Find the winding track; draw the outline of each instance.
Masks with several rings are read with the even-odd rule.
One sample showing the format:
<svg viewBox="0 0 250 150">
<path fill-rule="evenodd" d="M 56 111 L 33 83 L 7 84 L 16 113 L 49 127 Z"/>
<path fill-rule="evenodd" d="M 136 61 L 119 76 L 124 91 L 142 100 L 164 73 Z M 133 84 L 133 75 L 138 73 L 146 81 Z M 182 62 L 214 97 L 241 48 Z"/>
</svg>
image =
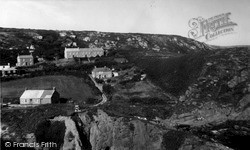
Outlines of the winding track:
<svg viewBox="0 0 250 150">
<path fill-rule="evenodd" d="M 89 76 L 94 83 L 97 88 L 99 89 L 102 94 L 102 101 L 99 103 L 93 106 L 96 106 L 101 105 L 107 102 L 107 98 L 105 94 L 103 92 L 103 85 L 102 84 L 98 84 L 95 80 L 90 74 Z"/>
</svg>

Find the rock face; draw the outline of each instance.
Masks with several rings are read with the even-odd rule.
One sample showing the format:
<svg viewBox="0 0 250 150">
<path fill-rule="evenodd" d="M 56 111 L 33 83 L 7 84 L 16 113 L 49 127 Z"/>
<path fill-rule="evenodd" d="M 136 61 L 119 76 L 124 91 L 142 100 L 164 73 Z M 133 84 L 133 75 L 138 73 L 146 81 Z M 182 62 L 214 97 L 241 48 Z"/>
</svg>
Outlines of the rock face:
<svg viewBox="0 0 250 150">
<path fill-rule="evenodd" d="M 110 116 L 102 110 L 97 110 L 96 114 L 90 114 L 86 112 L 74 115 L 72 118 L 79 126 L 78 128 L 78 132 L 82 132 L 85 139 L 89 140 L 85 142 L 90 142 L 90 146 L 81 149 L 104 150 L 151 150 L 178 149 L 182 150 L 201 149 L 231 149 L 218 143 L 214 143 L 202 140 L 194 135 L 180 131 L 172 130 L 158 126 L 142 120 L 134 119 L 130 119 L 122 117 L 112 117 Z M 77 138 L 76 136 L 73 138 Z M 84 143 L 84 141 L 80 142 Z"/>
<path fill-rule="evenodd" d="M 208 149 L 229 150 L 230 148 L 215 142 L 215 143 L 203 140 L 198 137 L 186 132 L 169 129 L 156 125 L 146 121 L 133 118 L 115 117 L 110 116 L 102 110 L 97 110 L 97 112 L 93 114 L 86 112 L 76 114 L 70 117 L 60 116 L 46 121 L 39 124 L 35 134 L 36 136 L 32 142 L 36 141 L 38 142 L 50 140 L 58 144 L 57 147 L 53 147 L 52 149 L 59 149 L 68 150 L 72 149 L 81 150 L 164 150 L 166 149 L 171 150 L 180 149 L 178 150 Z M 54 130 L 56 125 L 57 129 Z"/>
<path fill-rule="evenodd" d="M 79 117 L 83 123 L 83 126 L 87 127 L 87 130 L 89 130 L 89 139 L 93 149 L 150 149 L 154 150 L 163 148 L 161 142 L 162 144 L 163 131 L 151 124 L 148 124 L 138 120 L 127 120 L 126 118 L 118 117 L 120 118 L 111 117 L 101 110 L 98 110 L 97 115 L 93 115 L 93 119 L 95 119 L 91 122 L 86 122 L 86 114 L 80 114 Z"/>
<path fill-rule="evenodd" d="M 65 130 L 64 142 L 63 143 L 62 149 L 81 149 L 82 145 L 81 141 L 80 140 L 79 134 L 77 130 L 75 122 L 71 119 L 69 118 L 71 117 L 57 117 L 52 120 L 53 121 L 64 121 L 66 129 Z"/>
<path fill-rule="evenodd" d="M 205 56 L 205 61 L 199 75 L 195 81 L 188 86 L 186 90 L 183 94 L 179 96 L 179 102 L 176 107 L 174 115 L 170 117 L 168 121 L 173 122 L 177 124 L 200 125 L 210 123 L 219 123 L 224 122 L 228 120 L 249 120 L 249 108 L 250 96 L 248 88 L 250 81 L 249 74 L 250 76 L 250 67 L 249 63 L 250 53 L 249 49 L 240 48 L 236 49 L 219 50 Z"/>
<path fill-rule="evenodd" d="M 202 139 L 191 132 L 184 131 L 173 128 L 171 129 L 159 124 L 156 124 L 150 121 L 142 119 L 115 116 L 111 116 L 103 110 L 100 109 L 96 110 L 89 110 L 85 112 L 74 114 L 70 116 L 59 116 L 42 121 L 37 125 L 34 133 L 28 133 L 26 141 L 21 142 L 51 142 L 56 143 L 56 146 L 49 148 L 51 149 L 72 150 L 70 149 L 83 150 L 166 150 L 192 150 L 197 149 L 212 150 L 216 149 L 221 150 L 228 150 L 231 149 L 215 141 L 211 141 Z M 241 129 L 247 134 L 248 130 L 247 128 L 239 126 L 231 126 L 234 128 Z M 40 147 L 40 149 L 48 149 L 45 147 Z M 3 150 L 5 145 L 0 145 Z M 213 127 L 213 132 L 217 132 Z M 2 143 L 7 140 L 2 139 Z M 217 131 L 224 133 L 224 131 Z"/>
</svg>

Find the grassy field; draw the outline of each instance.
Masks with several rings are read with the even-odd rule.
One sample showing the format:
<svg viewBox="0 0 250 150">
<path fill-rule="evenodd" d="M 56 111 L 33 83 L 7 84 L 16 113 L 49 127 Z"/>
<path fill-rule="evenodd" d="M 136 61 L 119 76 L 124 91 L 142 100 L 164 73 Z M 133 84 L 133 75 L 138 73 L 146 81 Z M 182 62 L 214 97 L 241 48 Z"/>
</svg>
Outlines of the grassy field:
<svg viewBox="0 0 250 150">
<path fill-rule="evenodd" d="M 1 98 L 5 99 L 8 98 L 19 98 L 22 94 L 24 92 L 25 88 L 32 89 L 52 89 L 52 87 L 56 87 L 56 89 L 59 93 L 61 98 L 63 98 L 70 99 L 78 102 L 82 102 L 85 101 L 89 98 L 98 98 L 100 93 L 99 92 L 91 82 L 86 82 L 85 79 L 72 76 L 68 76 L 56 75 L 54 76 L 43 76 L 25 79 L 15 80 L 1 83 Z"/>
</svg>

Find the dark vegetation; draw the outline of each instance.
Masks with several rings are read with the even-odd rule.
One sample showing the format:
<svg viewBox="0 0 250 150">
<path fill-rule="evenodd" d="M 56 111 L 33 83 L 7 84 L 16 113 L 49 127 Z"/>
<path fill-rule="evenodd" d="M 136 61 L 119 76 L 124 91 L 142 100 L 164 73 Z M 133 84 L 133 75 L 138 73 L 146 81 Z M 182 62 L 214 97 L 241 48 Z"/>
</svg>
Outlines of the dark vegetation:
<svg viewBox="0 0 250 150">
<path fill-rule="evenodd" d="M 99 103 L 101 100 L 101 98 L 97 99 L 98 98 L 89 98 L 84 102 L 87 104 L 91 105 Z"/>
<path fill-rule="evenodd" d="M 42 57 L 43 57 L 48 60 L 53 60 L 56 55 L 58 57 L 61 58 L 65 57 L 63 55 L 64 49 L 65 48 L 61 47 L 62 39 L 59 38 L 59 34 L 57 32 L 50 30 L 38 30 L 38 34 L 44 37 L 40 40 L 36 40 L 32 41 L 33 46 L 34 45 L 38 45 L 34 54 L 35 55 Z"/>
<path fill-rule="evenodd" d="M 92 148 L 88 135 L 85 130 L 84 127 L 79 125 L 79 121 L 81 124 L 82 122 L 78 115 L 77 114 L 73 114 L 71 118 L 75 123 L 77 131 L 78 131 L 80 139 L 82 143 L 83 149 L 87 150 L 91 150 Z"/>
<path fill-rule="evenodd" d="M 239 150 L 244 149 L 248 146 L 249 142 L 248 139 L 250 138 L 250 134 L 249 130 L 250 122 L 248 121 L 236 121 L 230 120 L 218 125 L 211 125 L 194 128 L 192 129 L 192 133 L 202 138 L 207 140 L 212 141 L 211 139 L 215 140 L 220 143 L 236 150 Z M 214 133 L 211 131 L 214 131 L 218 133 Z"/>
<path fill-rule="evenodd" d="M 70 104 L 55 104 L 51 105 L 49 104 L 45 104 L 47 105 L 43 105 L 32 108 L 26 109 L 3 109 L 1 112 L 1 121 L 9 126 L 9 131 L 10 133 L 14 132 L 15 136 L 10 138 L 13 140 L 19 139 L 24 142 L 26 134 L 35 132 L 40 121 L 56 117 L 57 116 L 66 116 L 72 114 L 74 111 L 74 106 Z"/>
<path fill-rule="evenodd" d="M 179 95 L 185 91 L 189 85 L 195 81 L 199 75 L 201 71 L 202 67 L 205 61 L 203 57 L 207 54 L 205 53 L 194 53 L 196 54 L 191 54 L 183 56 L 172 58 L 164 59 L 152 57 L 147 57 L 140 59 L 135 62 L 139 67 L 144 69 L 150 79 L 155 83 L 164 89 L 165 91 L 170 93 L 176 96 Z"/>
<path fill-rule="evenodd" d="M 103 105 L 99 107 L 104 110 L 110 115 L 113 116 L 132 117 L 133 117 L 137 116 L 146 118 L 149 120 L 155 119 L 155 117 L 159 117 L 163 119 L 165 119 L 171 116 L 172 112 L 171 108 L 167 106 L 161 105 L 162 106 L 156 105 L 145 105 L 141 104 L 137 105 L 131 105 L 125 102 L 124 103 L 120 102 L 108 102 Z"/>
<path fill-rule="evenodd" d="M 179 149 L 179 148 L 183 143 L 185 139 L 186 135 L 187 136 L 184 132 L 176 131 L 170 131 L 166 133 L 163 136 L 163 144 L 166 149 L 175 150 Z"/>
<path fill-rule="evenodd" d="M 167 105 L 168 103 L 166 100 L 156 97 L 140 98 L 141 97 L 134 97 L 130 99 L 129 102 L 131 104 L 142 104 L 151 106 L 152 105 Z"/>
<path fill-rule="evenodd" d="M 38 123 L 35 133 L 36 141 L 37 142 L 41 144 L 43 142 L 51 142 L 56 143 L 55 147 L 50 147 L 51 150 L 59 150 L 61 146 L 62 146 L 64 142 L 65 130 L 66 130 L 65 123 L 62 121 L 54 121 L 52 122 L 48 120 L 45 120 Z"/>
<path fill-rule="evenodd" d="M 104 84 L 103 87 L 103 92 L 107 95 L 111 95 L 112 94 L 113 88 L 108 84 Z"/>
</svg>

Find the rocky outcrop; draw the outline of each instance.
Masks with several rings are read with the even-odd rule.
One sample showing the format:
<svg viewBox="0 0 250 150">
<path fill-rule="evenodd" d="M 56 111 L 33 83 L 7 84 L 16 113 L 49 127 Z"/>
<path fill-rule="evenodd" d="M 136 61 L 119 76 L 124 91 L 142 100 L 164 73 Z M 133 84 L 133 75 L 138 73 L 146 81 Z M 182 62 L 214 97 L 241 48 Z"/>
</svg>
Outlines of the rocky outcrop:
<svg viewBox="0 0 250 150">
<path fill-rule="evenodd" d="M 89 142 L 90 140 L 92 150 L 109 150 L 107 149 L 116 150 L 152 150 L 175 149 L 185 150 L 198 149 L 231 149 L 227 147 L 220 144 L 211 142 L 205 141 L 191 134 L 180 131 L 172 130 L 151 123 L 147 121 L 135 119 L 136 118 L 114 117 L 110 116 L 102 110 L 97 110 L 96 114 L 90 114 L 86 112 L 78 114 L 74 120 L 81 123 L 81 127 L 88 136 Z"/>
<path fill-rule="evenodd" d="M 229 150 L 231 149 L 215 141 L 206 140 L 190 132 L 183 131 L 176 128 L 171 129 L 163 125 L 154 123 L 143 119 L 113 116 L 111 116 L 101 109 L 97 110 L 90 110 L 80 113 L 74 114 L 70 116 L 60 116 L 45 120 L 40 122 L 37 126 L 35 133 L 29 133 L 26 137 L 26 142 L 32 143 L 35 142 L 39 143 L 44 142 L 52 142 L 57 144 L 49 148 L 55 149 L 68 150 L 72 149 L 81 150 L 166 150 L 164 149 L 173 150 L 192 150 L 197 149 L 212 150 L 216 149 L 221 150 Z M 239 126 L 233 126 L 243 130 L 247 133 L 247 128 Z M 39 149 L 48 149 L 48 147 L 36 147 Z M 5 148 L 3 144 L 2 146 L 3 150 Z M 5 140 L 1 139 L 3 143 Z"/>
<path fill-rule="evenodd" d="M 162 136 L 164 131 L 154 126 L 155 125 L 148 124 L 138 120 L 129 120 L 125 118 L 121 117 L 117 118 L 108 116 L 106 113 L 101 110 L 98 110 L 96 115 L 94 115 L 92 121 L 87 121 L 88 116 L 84 115 L 83 114 L 79 116 L 87 130 L 89 130 L 89 139 L 93 149 L 131 149 L 162 149 Z"/>
<path fill-rule="evenodd" d="M 64 121 L 66 129 L 65 130 L 64 140 L 63 144 L 62 149 L 81 149 L 82 145 L 76 126 L 75 122 L 69 117 L 64 117 L 58 116 L 60 117 L 56 117 L 50 121 L 53 121 L 51 122 L 56 121 Z"/>
<path fill-rule="evenodd" d="M 181 124 L 183 124 L 193 126 L 199 126 L 209 124 L 219 124 L 226 121 L 231 120 L 249 120 L 250 118 L 249 112 L 250 112 L 249 104 L 250 100 L 250 95 L 248 94 L 242 98 L 239 103 L 239 107 L 235 108 L 231 106 L 220 106 L 215 102 L 208 102 L 204 103 L 201 105 L 194 108 L 196 106 L 191 106 L 193 110 L 185 113 L 177 114 L 176 113 L 169 118 L 162 121 L 164 125 L 165 124 L 169 126 L 177 126 Z M 191 104 L 189 105 L 193 105 L 195 104 Z"/>
</svg>

